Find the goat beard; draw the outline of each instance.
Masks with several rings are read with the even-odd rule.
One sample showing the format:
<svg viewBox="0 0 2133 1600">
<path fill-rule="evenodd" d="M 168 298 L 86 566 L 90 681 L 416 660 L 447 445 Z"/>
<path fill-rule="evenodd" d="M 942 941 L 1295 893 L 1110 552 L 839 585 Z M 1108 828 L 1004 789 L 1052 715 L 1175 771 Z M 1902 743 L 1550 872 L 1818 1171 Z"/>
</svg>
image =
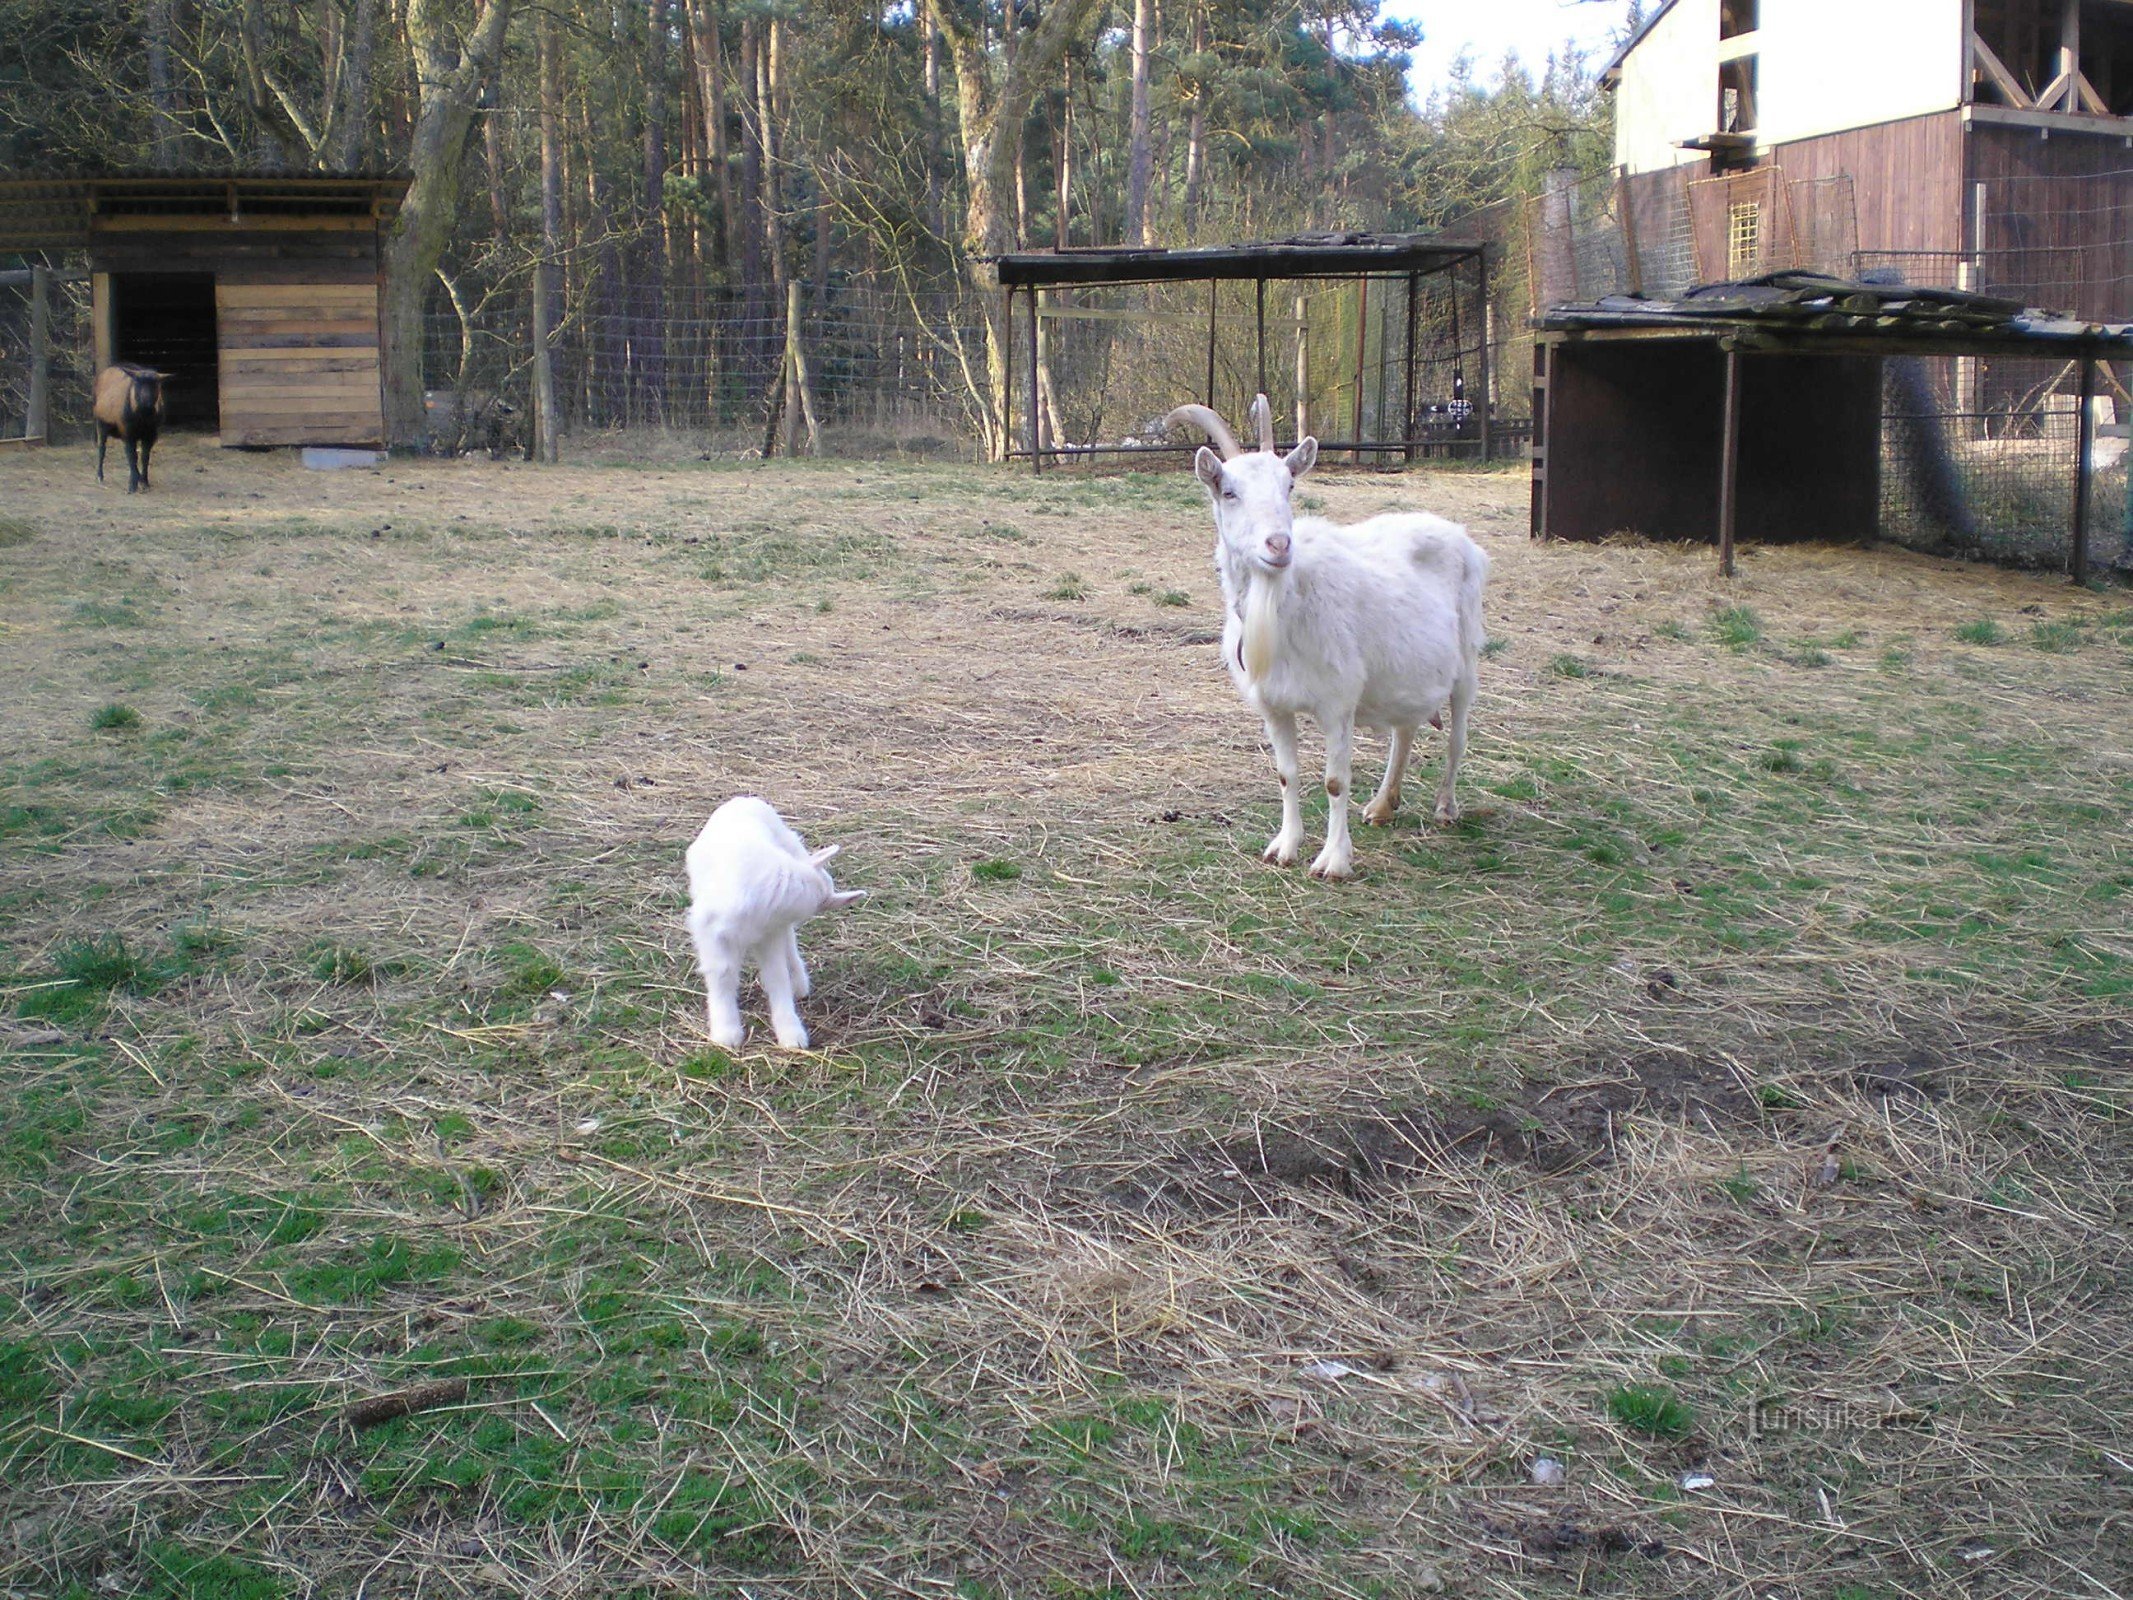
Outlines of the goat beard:
<svg viewBox="0 0 2133 1600">
<path fill-rule="evenodd" d="M 1279 621 L 1279 584 L 1276 580 L 1254 572 L 1248 577 L 1243 618 L 1241 654 L 1248 679 L 1256 684 L 1269 675 L 1275 660 Z"/>
</svg>

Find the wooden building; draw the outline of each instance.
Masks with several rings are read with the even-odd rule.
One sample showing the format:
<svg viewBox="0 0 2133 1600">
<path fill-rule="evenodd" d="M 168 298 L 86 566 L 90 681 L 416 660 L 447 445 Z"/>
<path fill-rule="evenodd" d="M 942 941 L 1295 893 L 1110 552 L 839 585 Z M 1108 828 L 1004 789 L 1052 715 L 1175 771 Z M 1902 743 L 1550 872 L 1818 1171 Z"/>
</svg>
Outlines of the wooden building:
<svg viewBox="0 0 2133 1600">
<path fill-rule="evenodd" d="M 133 360 L 165 370 L 169 426 L 215 432 L 224 446 L 323 445 L 379 447 L 386 443 L 382 390 L 382 241 L 408 182 L 403 177 L 224 176 L 220 177 L 122 176 L 0 180 L 0 252 L 86 252 L 91 280 L 96 365 Z"/>
<path fill-rule="evenodd" d="M 1992 291 L 2104 320 L 2133 317 L 2133 0 L 1666 0 L 1602 73 L 1616 106 L 1616 163 L 1633 195 L 1697 178 L 1770 172 L 1783 181 L 1760 188 L 1741 181 L 1705 196 L 1719 240 L 1700 242 L 1696 257 L 1707 278 L 1737 278 L 1775 266 L 1842 264 L 1758 248 L 1805 225 L 1783 212 L 1812 180 L 1848 179 L 1857 252 L 1869 263 L 1882 256 L 1914 282 Z"/>
</svg>

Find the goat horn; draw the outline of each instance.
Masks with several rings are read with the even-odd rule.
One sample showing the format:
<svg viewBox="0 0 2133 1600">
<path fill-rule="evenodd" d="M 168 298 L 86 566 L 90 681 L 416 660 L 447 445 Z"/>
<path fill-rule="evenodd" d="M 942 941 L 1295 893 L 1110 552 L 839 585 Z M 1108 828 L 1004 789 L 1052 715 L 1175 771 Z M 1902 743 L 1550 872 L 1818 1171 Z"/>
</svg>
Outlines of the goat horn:
<svg viewBox="0 0 2133 1600">
<path fill-rule="evenodd" d="M 1179 406 L 1168 413 L 1164 420 L 1166 428 L 1182 422 L 1198 427 L 1218 448 L 1225 459 L 1232 459 L 1243 453 L 1237 440 L 1223 420 L 1209 407 L 1195 403 Z"/>
<path fill-rule="evenodd" d="M 1263 393 L 1256 397 L 1249 412 L 1257 432 L 1259 447 L 1262 451 L 1271 452 L 1275 449 L 1273 422 L 1270 403 L 1267 396 Z"/>
</svg>

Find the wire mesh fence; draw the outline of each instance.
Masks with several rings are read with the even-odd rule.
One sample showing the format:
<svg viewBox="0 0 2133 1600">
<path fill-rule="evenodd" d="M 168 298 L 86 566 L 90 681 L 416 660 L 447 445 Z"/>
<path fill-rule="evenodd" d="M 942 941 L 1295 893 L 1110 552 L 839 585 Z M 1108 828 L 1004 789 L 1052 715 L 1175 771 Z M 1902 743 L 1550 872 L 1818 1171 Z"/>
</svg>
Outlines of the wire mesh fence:
<svg viewBox="0 0 2133 1600">
<path fill-rule="evenodd" d="M 763 442 L 771 395 L 782 373 L 787 334 L 783 303 L 687 293 L 678 287 L 645 304 L 582 309 L 560 320 L 552 345 L 560 425 L 573 433 L 651 428 L 728 435 L 736 446 Z M 976 437 L 986 372 L 983 317 L 972 297 L 953 293 L 900 294 L 842 286 L 804 294 L 802 330 L 813 404 L 825 432 L 842 451 L 964 452 Z M 441 450 L 521 450 L 530 440 L 533 352 L 530 292 L 471 308 L 439 307 L 426 319 L 424 369 L 433 438 Z"/>
<path fill-rule="evenodd" d="M 75 437 L 88 429 L 91 356 L 89 286 L 84 275 L 49 272 L 42 276 L 44 303 L 42 345 L 45 376 L 42 388 L 43 418 L 35 417 L 38 384 L 33 377 L 40 346 L 35 294 L 38 286 L 28 269 L 0 274 L 0 441 L 22 439 L 47 427 L 51 439 Z"/>
<path fill-rule="evenodd" d="M 1200 400 L 1240 423 L 1255 393 L 1268 394 L 1283 439 L 1315 435 L 1332 458 L 1388 463 L 1410 459 L 1480 459 L 1486 442 L 1492 456 L 1514 454 L 1528 430 L 1526 388 L 1515 368 L 1506 382 L 1503 362 L 1513 359 L 1496 304 L 1483 304 L 1476 275 L 1469 273 L 1297 281 L 1186 283 L 1046 290 L 1036 297 L 1037 444 L 1051 458 L 1133 451 L 1164 443 L 1163 415 L 1184 400 Z M 1017 421 L 1016 448 L 1029 448 L 1026 398 Z M 1017 329 L 1024 379 L 1031 352 L 1025 329 Z"/>
</svg>

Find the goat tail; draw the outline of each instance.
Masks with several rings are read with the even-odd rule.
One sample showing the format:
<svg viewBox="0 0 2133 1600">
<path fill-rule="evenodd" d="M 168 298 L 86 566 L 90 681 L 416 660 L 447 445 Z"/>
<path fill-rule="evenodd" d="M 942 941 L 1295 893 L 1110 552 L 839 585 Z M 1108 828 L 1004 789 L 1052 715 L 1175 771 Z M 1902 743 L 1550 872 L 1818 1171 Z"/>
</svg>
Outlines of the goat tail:
<svg viewBox="0 0 2133 1600">
<path fill-rule="evenodd" d="M 1276 656 L 1278 625 L 1278 585 L 1261 574 L 1249 576 L 1244 612 L 1241 655 L 1247 678 L 1254 684 L 1262 682 L 1270 673 Z"/>
<path fill-rule="evenodd" d="M 1469 538 L 1464 543 L 1456 606 L 1460 653 L 1469 674 L 1473 673 L 1486 640 L 1482 609 L 1482 597 L 1490 566 L 1486 553 Z"/>
</svg>

